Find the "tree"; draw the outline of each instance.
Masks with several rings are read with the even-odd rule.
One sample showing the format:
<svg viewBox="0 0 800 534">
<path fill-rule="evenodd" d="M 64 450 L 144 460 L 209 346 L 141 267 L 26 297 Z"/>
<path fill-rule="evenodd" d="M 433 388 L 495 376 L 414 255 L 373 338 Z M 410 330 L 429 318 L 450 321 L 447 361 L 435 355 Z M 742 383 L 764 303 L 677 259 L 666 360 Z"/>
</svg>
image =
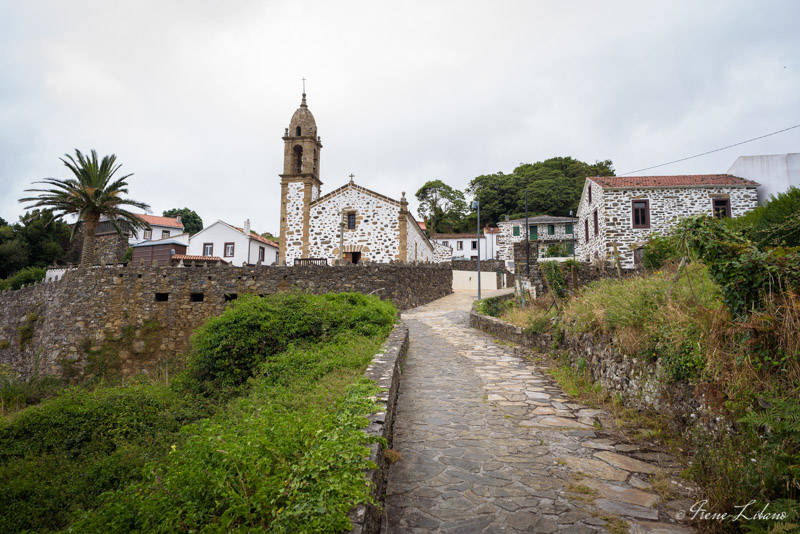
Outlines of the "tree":
<svg viewBox="0 0 800 534">
<path fill-rule="evenodd" d="M 123 198 L 122 194 L 128 194 L 126 181 L 132 174 L 114 178 L 121 165 L 116 164 L 116 155 L 104 156 L 99 163 L 96 151 L 92 150 L 88 157 L 76 149 L 76 157 L 67 154 L 61 160 L 75 177 L 63 180 L 48 178 L 35 182 L 49 185 L 50 189 L 29 188 L 25 191 L 41 193 L 37 196 L 21 198 L 19 202 L 33 202 L 26 209 L 41 207 L 53 210 L 55 220 L 59 220 L 68 215 L 76 215 L 78 219 L 72 230 L 72 237 L 80 226 L 84 228 L 84 239 L 79 267 L 85 268 L 92 266 L 95 246 L 95 233 L 101 217 L 107 217 L 114 229 L 122 236 L 124 228 L 149 228 L 148 224 L 137 215 L 124 208 L 130 206 L 147 211 L 150 205 L 139 201 Z"/>
<path fill-rule="evenodd" d="M 613 164 L 610 160 L 600 161 L 590 164 L 568 157 L 558 157 L 531 164 L 521 164 L 510 174 L 498 173 L 476 177 L 470 182 L 467 192 L 473 194 L 481 203 L 481 218 L 489 223 L 497 223 L 506 214 L 514 216 L 525 215 L 525 191 L 528 190 L 528 211 L 530 215 L 568 216 L 570 211 L 576 212 L 586 177 L 592 176 L 614 176 Z"/>
<path fill-rule="evenodd" d="M 418 215 L 427 221 L 429 235 L 446 230 L 452 231 L 463 217 L 467 207 L 463 192 L 446 185 L 440 180 L 427 181 L 415 194 L 419 202 Z"/>
<path fill-rule="evenodd" d="M 194 234 L 200 231 L 204 228 L 203 220 L 195 211 L 188 208 L 184 208 L 180 209 L 171 209 L 163 212 L 163 217 L 174 217 L 181 216 L 181 222 L 183 223 L 185 232 L 190 234 Z"/>
</svg>

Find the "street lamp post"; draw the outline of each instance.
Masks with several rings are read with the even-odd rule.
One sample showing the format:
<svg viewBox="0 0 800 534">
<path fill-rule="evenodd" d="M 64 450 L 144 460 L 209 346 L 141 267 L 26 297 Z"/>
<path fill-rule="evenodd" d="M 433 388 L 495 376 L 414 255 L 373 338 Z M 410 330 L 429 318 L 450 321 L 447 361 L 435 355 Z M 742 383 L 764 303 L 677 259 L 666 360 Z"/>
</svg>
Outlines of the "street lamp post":
<svg viewBox="0 0 800 534">
<path fill-rule="evenodd" d="M 576 247 L 576 243 L 575 234 L 576 230 L 574 226 L 574 220 L 573 222 L 573 237 L 572 241 L 573 249 L 573 260 L 575 260 L 576 253 L 575 249 Z M 570 213 L 570 218 L 573 218 L 573 210 L 570 210 L 569 215 Z"/>
<path fill-rule="evenodd" d="M 478 247 L 477 271 L 478 283 L 478 300 L 481 300 L 481 282 L 480 259 L 480 244 Z M 472 202 L 472 208 L 477 210 L 477 229 L 478 243 L 480 243 L 480 208 L 478 200 Z"/>
<path fill-rule="evenodd" d="M 530 280 L 530 253 L 530 231 L 528 217 L 528 191 L 526 188 L 525 195 L 525 231 L 526 253 L 526 262 L 527 276 Z M 538 257 L 538 251 L 537 253 L 537 259 Z"/>
</svg>

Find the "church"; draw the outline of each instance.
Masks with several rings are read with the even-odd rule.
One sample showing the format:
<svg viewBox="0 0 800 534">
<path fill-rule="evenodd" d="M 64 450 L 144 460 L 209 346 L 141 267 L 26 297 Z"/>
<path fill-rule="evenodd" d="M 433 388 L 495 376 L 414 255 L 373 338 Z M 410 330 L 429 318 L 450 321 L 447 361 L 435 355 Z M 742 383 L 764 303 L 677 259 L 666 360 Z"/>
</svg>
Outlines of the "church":
<svg viewBox="0 0 800 534">
<path fill-rule="evenodd" d="M 282 264 L 325 263 L 332 265 L 341 260 L 348 263 L 430 262 L 434 262 L 434 246 L 425 235 L 409 211 L 405 191 L 399 201 L 380 194 L 354 183 L 352 174 L 349 183 L 323 195 L 320 167 L 322 145 L 314 117 L 308 108 L 304 91 L 300 104 L 284 133 L 284 169 L 281 175 L 280 256 Z"/>
</svg>

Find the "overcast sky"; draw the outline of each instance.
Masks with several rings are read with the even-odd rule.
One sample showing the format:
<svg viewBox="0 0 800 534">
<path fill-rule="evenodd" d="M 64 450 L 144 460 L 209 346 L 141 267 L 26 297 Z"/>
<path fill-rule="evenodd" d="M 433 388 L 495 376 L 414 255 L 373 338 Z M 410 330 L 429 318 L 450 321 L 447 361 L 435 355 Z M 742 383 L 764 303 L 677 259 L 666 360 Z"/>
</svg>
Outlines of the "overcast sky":
<svg viewBox="0 0 800 534">
<path fill-rule="evenodd" d="M 619 174 L 681 158 L 800 124 L 800 1 L 480 1 L 199 1 L 76 1 L 0 0 L 0 216 L 14 222 L 23 211 L 17 199 L 37 179 L 70 177 L 58 158 L 76 149 L 116 155 L 130 179 L 130 197 L 150 203 L 153 213 L 184 206 L 196 210 L 207 225 L 219 219 L 238 225 L 250 217 L 254 229 L 278 234 L 284 130 L 300 101 L 301 77 L 307 78 L 308 103 L 322 137 L 321 172 L 324 193 L 343 185 L 354 172 L 356 183 L 397 199 L 405 190 L 416 216 L 415 191 L 433 178 L 463 190 L 472 178 L 559 155 L 587 161 L 610 159 Z M 739 155 L 800 152 L 799 128 L 758 141 L 642 174 L 724 173 Z"/>
</svg>

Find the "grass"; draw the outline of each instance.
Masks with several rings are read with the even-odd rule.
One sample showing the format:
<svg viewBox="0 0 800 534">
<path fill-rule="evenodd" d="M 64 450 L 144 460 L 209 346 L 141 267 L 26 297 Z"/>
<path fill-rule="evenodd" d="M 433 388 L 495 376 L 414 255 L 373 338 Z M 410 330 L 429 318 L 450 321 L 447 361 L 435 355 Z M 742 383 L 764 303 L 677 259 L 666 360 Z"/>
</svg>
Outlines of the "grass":
<svg viewBox="0 0 800 534">
<path fill-rule="evenodd" d="M 223 330 L 210 332 L 224 342 L 202 355 L 204 367 L 193 366 L 167 384 L 166 379 L 126 386 L 72 387 L 45 401 L 0 419 L 0 533 L 30 530 L 44 532 L 68 529 L 72 532 L 141 532 L 206 531 L 339 532 L 350 527 L 347 513 L 353 505 L 371 500 L 362 472 L 369 467 L 365 415 L 376 408 L 371 398 L 378 388 L 360 377 L 392 327 L 395 311 L 375 298 L 345 294 L 316 297 L 302 294 L 277 296 L 269 303 L 239 299 L 247 305 L 276 315 L 268 328 L 242 328 L 238 320 L 250 321 L 252 315 L 232 312 L 233 323 L 217 323 L 252 338 L 236 340 L 252 347 L 268 346 L 271 334 L 280 331 L 281 345 L 277 349 L 254 354 L 244 347 L 240 371 L 231 375 L 236 381 L 223 382 L 225 368 L 212 358 L 219 358 L 230 366 L 233 361 Z M 197 386 L 204 379 L 227 386 L 222 389 Z M 211 346 L 208 338 L 195 341 L 202 351 Z M 310 325 L 306 322 L 310 315 L 323 319 Z M 252 324 L 264 327 L 264 320 Z"/>
</svg>

